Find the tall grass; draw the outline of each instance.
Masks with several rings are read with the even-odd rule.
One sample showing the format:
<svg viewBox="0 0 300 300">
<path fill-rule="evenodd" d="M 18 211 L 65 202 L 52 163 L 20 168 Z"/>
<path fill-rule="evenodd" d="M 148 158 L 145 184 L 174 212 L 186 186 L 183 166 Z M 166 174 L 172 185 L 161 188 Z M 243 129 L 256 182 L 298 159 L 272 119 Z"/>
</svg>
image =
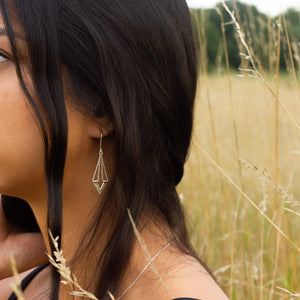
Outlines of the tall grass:
<svg viewBox="0 0 300 300">
<path fill-rule="evenodd" d="M 253 32 L 252 24 L 242 24 L 234 23 L 243 57 L 242 66 L 247 66 L 247 70 L 239 73 L 229 72 L 228 63 L 224 71 L 228 75 L 208 74 L 204 46 L 209 38 L 204 31 L 203 20 L 199 21 L 196 16 L 200 46 L 200 61 L 201 69 L 196 103 L 195 122 L 193 141 L 183 181 L 179 187 L 188 217 L 188 224 L 194 246 L 201 256 L 211 268 L 231 299 L 272 299 L 276 300 L 300 298 L 300 243 L 299 239 L 300 221 L 300 125 L 300 98 L 298 78 L 299 66 L 299 58 L 292 56 L 299 47 L 299 41 L 288 35 L 285 17 L 281 16 L 273 26 L 271 20 L 260 30 L 267 30 L 270 38 L 268 45 L 258 37 L 264 36 L 259 32 L 250 42 L 244 38 L 244 32 Z M 269 69 L 263 69 L 254 53 L 259 43 L 263 44 L 263 52 L 269 55 Z M 281 39 L 284 42 L 288 69 L 284 75 L 279 72 Z M 226 59 L 226 25 L 223 21 L 224 36 L 222 42 Z M 249 14 L 249 20 L 254 17 Z"/>
</svg>

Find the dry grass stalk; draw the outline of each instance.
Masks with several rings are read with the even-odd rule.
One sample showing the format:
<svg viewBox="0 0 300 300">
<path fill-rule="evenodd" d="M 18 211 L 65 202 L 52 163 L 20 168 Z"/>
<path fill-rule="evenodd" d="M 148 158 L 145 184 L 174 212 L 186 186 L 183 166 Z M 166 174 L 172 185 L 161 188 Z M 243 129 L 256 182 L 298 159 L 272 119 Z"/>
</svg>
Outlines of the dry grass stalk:
<svg viewBox="0 0 300 300">
<path fill-rule="evenodd" d="M 275 143 L 274 147 L 275 151 L 275 159 L 276 181 L 276 186 L 280 185 L 279 184 L 279 88 L 280 66 L 281 42 L 281 32 L 282 24 L 281 19 L 282 17 L 280 13 L 278 21 L 277 45 L 277 50 L 276 73 L 276 97 L 277 101 L 275 103 Z M 279 255 L 280 235 L 277 231 L 276 244 L 275 261 L 273 270 L 272 283 L 269 295 L 269 300 L 272 300 L 273 295 L 275 287 L 276 277 L 278 266 Z M 279 211 L 279 221 L 278 223 L 281 228 L 282 220 L 282 208 Z M 275 201 L 277 205 L 278 199 L 278 195 L 276 192 Z"/>
<path fill-rule="evenodd" d="M 294 300 L 298 298 L 300 298 L 300 293 L 293 293 L 289 291 L 288 290 L 281 287 L 276 286 L 277 289 L 289 294 L 290 297 L 289 300 Z"/>
<path fill-rule="evenodd" d="M 49 235 L 55 248 L 55 251 L 53 252 L 54 258 L 51 255 L 47 254 L 50 263 L 57 269 L 60 274 L 62 278 L 61 283 L 64 285 L 68 285 L 73 289 L 75 288 L 74 287 L 78 289 L 78 291 L 74 290 L 70 293 L 72 295 L 76 297 L 80 297 L 87 298 L 94 300 L 98 300 L 98 298 L 81 287 L 76 277 L 71 271 L 67 264 L 66 260 L 63 255 L 63 250 L 58 248 L 58 241 L 59 237 L 54 238 L 50 230 L 49 231 Z"/>
<path fill-rule="evenodd" d="M 295 41 L 293 42 L 292 43 L 292 47 L 294 54 L 294 58 L 296 62 L 298 70 L 300 70 L 300 57 L 299 48 L 300 44 Z"/>
<path fill-rule="evenodd" d="M 215 161 L 213 159 L 197 142 L 193 141 L 193 142 L 198 149 L 205 155 L 214 166 L 218 168 L 218 169 L 232 185 L 236 188 L 251 205 L 263 216 L 268 223 L 286 239 L 292 247 L 293 246 L 300 254 L 300 247 L 299 247 L 289 238 L 287 234 L 283 232 L 281 228 L 280 228 L 275 224 L 273 220 L 271 220 L 259 206 L 244 192 L 241 188 L 225 171 L 221 166 L 217 165 Z"/>
<path fill-rule="evenodd" d="M 299 212 L 295 212 L 294 210 L 284 207 L 283 208 L 284 210 L 292 213 L 295 215 L 300 217 L 300 213 Z"/>
<path fill-rule="evenodd" d="M 21 287 L 21 281 L 17 270 L 15 258 L 11 257 L 11 264 L 13 275 L 15 279 L 15 283 L 10 285 L 12 286 L 11 287 L 16 296 L 18 300 L 25 300 Z"/>
<path fill-rule="evenodd" d="M 226 35 L 225 26 L 223 15 L 221 10 L 217 8 L 218 9 L 216 9 L 221 19 L 221 23 L 222 35 L 224 45 L 225 57 L 226 64 L 227 76 L 229 90 L 230 102 L 232 114 L 232 123 L 234 134 L 235 141 L 235 145 L 237 157 L 241 156 L 240 155 L 239 144 L 237 130 L 237 126 L 235 109 L 233 99 L 232 83 L 231 80 L 229 58 L 227 43 Z M 243 189 L 242 171 L 240 161 L 237 161 L 239 170 L 240 182 L 241 185 Z"/>
<path fill-rule="evenodd" d="M 195 19 L 196 23 L 198 39 L 199 43 L 200 51 L 201 55 L 202 69 L 204 76 L 205 87 L 206 93 L 207 106 L 208 106 L 211 129 L 211 133 L 213 138 L 213 143 L 216 161 L 219 163 L 219 154 L 217 145 L 216 132 L 213 115 L 211 102 L 209 90 L 208 85 L 208 80 L 207 59 L 208 61 L 206 47 L 207 49 L 206 42 L 205 31 L 200 29 L 205 27 L 205 17 L 204 12 L 205 11 L 201 10 L 202 16 L 201 20 L 202 20 L 201 28 L 200 26 L 199 17 L 197 13 L 194 14 Z M 219 177 L 220 183 L 222 190 L 223 190 L 222 182 L 220 176 Z M 216 170 L 216 174 L 220 174 L 217 172 Z"/>
<path fill-rule="evenodd" d="M 153 265 L 153 260 L 147 248 L 146 244 L 144 240 L 140 234 L 133 219 L 129 209 L 127 209 L 130 220 L 134 230 L 134 232 L 140 245 L 141 246 L 148 261 L 150 265 L 150 267 L 152 271 L 157 277 L 160 281 L 163 287 L 169 298 L 170 300 L 171 298 L 171 296 L 169 292 L 167 287 L 163 281 L 163 280 L 154 264 Z"/>
<path fill-rule="evenodd" d="M 268 16 L 268 27 L 267 25 L 268 31 L 268 38 L 269 42 L 268 47 L 269 65 L 269 71 L 271 75 L 273 73 L 274 65 L 274 61 L 273 48 L 273 44 L 275 39 L 274 38 L 274 32 L 272 24 L 272 20 L 270 16 Z"/>
<path fill-rule="evenodd" d="M 233 94 L 231 78 L 230 70 L 229 57 L 227 43 L 225 27 L 224 18 L 222 12 L 222 10 L 217 8 L 217 11 L 221 19 L 221 25 L 222 35 L 224 46 L 225 56 L 227 75 L 228 85 L 229 89 L 230 105 L 232 113 L 232 124 L 234 135 L 235 147 L 236 153 L 236 157 L 240 157 L 240 151 L 238 135 L 237 130 L 237 125 L 235 108 L 233 98 Z M 233 232 L 236 231 L 238 211 L 239 211 L 241 197 L 238 195 L 236 207 L 236 212 L 234 216 L 233 227 Z M 237 159 L 238 168 L 239 172 L 239 176 L 240 184 L 243 191 L 244 189 L 242 170 L 242 167 L 240 161 Z M 231 249 L 231 264 L 234 265 L 234 254 L 235 246 L 234 248 L 235 239 L 235 235 L 233 235 L 231 241 L 232 246 Z M 232 295 L 233 289 L 233 284 L 231 279 L 230 283 L 229 294 Z M 233 269 L 231 269 L 231 274 L 230 278 L 233 278 Z"/>
<path fill-rule="evenodd" d="M 292 48 L 288 31 L 287 26 L 285 15 L 283 13 L 282 18 L 283 16 L 283 21 L 285 33 L 287 41 L 289 56 L 289 60 L 291 64 L 293 75 L 294 81 L 296 85 L 299 94 L 299 87 L 298 80 L 296 72 L 296 68 L 294 63 L 294 59 L 293 55 Z"/>
<path fill-rule="evenodd" d="M 251 51 L 246 41 L 245 40 L 244 35 L 239 24 L 236 19 L 234 15 L 230 10 L 224 1 L 225 0 L 221 0 L 221 2 L 225 10 L 227 11 L 231 18 L 239 37 L 240 41 L 242 45 L 245 49 L 247 53 L 242 55 L 246 58 L 245 59 L 249 60 L 253 69 L 241 70 L 249 73 L 250 71 L 250 73 L 255 75 L 264 82 L 265 85 L 273 97 L 278 103 L 289 118 L 299 131 L 300 131 L 300 126 L 284 104 L 282 103 L 278 97 L 277 98 L 276 92 L 274 92 L 265 76 L 262 75 L 262 72 L 259 71 L 257 67 L 255 62 Z"/>
<path fill-rule="evenodd" d="M 288 193 L 283 187 L 274 183 L 272 178 L 267 168 L 265 168 L 261 170 L 255 165 L 251 162 L 240 158 L 240 160 L 246 168 L 252 169 L 258 176 L 259 179 L 268 187 L 269 187 L 278 193 L 284 201 L 297 201 L 292 193 Z"/>
</svg>

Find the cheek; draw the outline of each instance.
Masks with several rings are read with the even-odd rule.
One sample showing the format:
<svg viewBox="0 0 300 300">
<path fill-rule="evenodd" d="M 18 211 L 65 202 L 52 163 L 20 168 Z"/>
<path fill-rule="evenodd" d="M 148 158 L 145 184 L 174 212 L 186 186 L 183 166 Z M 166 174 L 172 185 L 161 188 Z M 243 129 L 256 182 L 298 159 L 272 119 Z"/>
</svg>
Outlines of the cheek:
<svg viewBox="0 0 300 300">
<path fill-rule="evenodd" d="M 31 190 L 37 189 L 39 184 L 43 183 L 43 144 L 37 123 L 36 123 L 18 83 L 16 76 L 8 76 L 4 78 L 1 75 L 0 86 L 0 193 L 15 196 L 22 197 Z"/>
</svg>

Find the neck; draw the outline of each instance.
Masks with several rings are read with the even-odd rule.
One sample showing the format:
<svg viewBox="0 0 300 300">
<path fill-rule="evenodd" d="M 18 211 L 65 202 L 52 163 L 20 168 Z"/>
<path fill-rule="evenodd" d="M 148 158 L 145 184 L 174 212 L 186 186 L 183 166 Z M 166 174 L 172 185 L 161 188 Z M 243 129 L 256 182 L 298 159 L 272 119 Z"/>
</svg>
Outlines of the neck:
<svg viewBox="0 0 300 300">
<path fill-rule="evenodd" d="M 103 247 L 106 243 L 107 239 L 103 238 L 102 242 L 97 240 L 97 244 L 92 251 L 85 251 L 77 252 L 81 245 L 82 240 L 88 241 L 90 237 L 85 235 L 88 229 L 87 220 L 92 220 L 95 209 L 98 205 L 99 199 L 99 195 L 90 191 L 90 197 L 83 197 L 76 189 L 72 198 L 65 196 L 64 199 L 72 199 L 72 201 L 65 201 L 63 207 L 63 227 L 62 244 L 63 256 L 66 260 L 67 264 L 75 275 L 81 287 L 89 291 L 94 292 L 95 286 L 90 286 L 91 278 L 93 277 L 95 269 L 101 255 L 96 254 L 102 253 Z M 152 258 L 172 240 L 171 235 L 170 238 L 166 238 L 166 232 L 168 232 L 168 228 L 159 228 L 150 221 L 148 221 L 141 232 L 142 237 L 146 244 L 148 253 L 146 253 L 140 243 L 136 241 L 130 264 L 119 289 L 117 296 L 120 296 L 134 282 L 148 262 L 149 257 Z M 33 208 L 43 233 L 45 241 L 48 241 L 48 234 L 47 227 L 45 222 L 46 218 L 42 212 L 46 211 L 45 209 L 34 207 Z M 61 285 L 60 290 L 60 299 L 71 299 L 70 294 L 71 290 L 69 285 Z M 48 254 L 50 252 L 50 244 L 47 243 Z M 76 264 L 71 263 L 75 257 L 76 255 Z M 101 225 L 101 229 L 104 228 L 103 233 L 105 233 L 105 227 Z M 64 193 L 68 192 L 65 189 Z M 106 231 L 107 235 L 110 232 Z"/>
<path fill-rule="evenodd" d="M 66 264 L 71 267 L 72 272 L 74 272 L 79 282 L 83 287 L 89 282 L 93 275 L 94 268 L 88 268 L 88 266 L 96 266 L 100 255 L 106 242 L 105 234 L 110 224 L 104 224 L 101 228 L 103 232 L 102 236 L 104 237 L 102 241 L 97 241 L 96 248 L 93 256 L 86 257 L 88 252 L 82 251 L 82 255 L 78 256 L 78 249 L 82 249 L 88 241 L 91 233 L 86 234 L 90 228 L 95 215 L 98 212 L 101 199 L 92 182 L 92 177 L 97 161 L 97 152 L 98 148 L 97 143 L 93 151 L 81 151 L 87 153 L 86 158 L 82 155 L 71 153 L 69 155 L 75 155 L 81 159 L 72 159 L 72 164 L 67 160 L 65 168 L 65 173 L 63 185 L 63 199 L 62 212 L 63 216 L 62 233 L 60 237 L 62 244 L 63 255 L 66 260 Z M 47 212 L 47 196 L 44 187 L 44 192 L 35 190 L 35 195 L 30 195 L 25 198 L 30 204 L 32 208 L 43 235 L 47 250 L 49 254 L 51 253 L 50 246 L 48 239 Z M 61 286 L 61 299 L 68 299 L 67 295 L 70 291 L 68 286 Z M 73 260 L 76 255 L 76 263 L 73 264 Z M 82 147 L 77 147 L 77 149 L 82 149 Z M 84 239 L 85 243 L 81 244 Z M 76 165 L 73 164 L 76 160 Z M 88 143 L 81 143 L 85 145 Z"/>
<path fill-rule="evenodd" d="M 94 249 L 93 254 L 87 257 L 88 253 L 84 251 L 78 252 L 78 248 L 84 250 L 84 246 L 88 243 L 91 233 L 87 234 L 99 202 L 99 196 L 96 190 L 92 191 L 93 185 L 91 188 L 88 198 L 86 193 L 82 193 L 74 188 L 72 195 L 68 195 L 68 191 L 64 190 L 63 217 L 62 237 L 60 237 L 62 244 L 61 248 L 63 252 L 63 256 L 66 260 L 66 266 L 70 267 L 71 271 L 76 277 L 81 286 L 85 289 L 93 275 L 93 266 L 97 265 L 100 254 L 106 241 L 103 237 L 103 241 L 97 241 L 96 249 Z M 47 209 L 46 205 L 34 205 L 33 203 L 32 208 L 39 224 L 45 241 L 48 253 L 51 254 L 50 245 L 51 241 L 48 241 L 47 215 L 46 214 Z M 67 286 L 61 285 L 60 295 L 60 299 L 68 299 L 68 295 L 71 291 L 68 284 Z M 103 233 L 105 233 L 105 229 L 102 225 Z M 81 244 L 83 240 L 85 244 Z M 92 290 L 89 286 L 88 290 Z M 74 257 L 76 258 L 74 263 Z"/>
</svg>

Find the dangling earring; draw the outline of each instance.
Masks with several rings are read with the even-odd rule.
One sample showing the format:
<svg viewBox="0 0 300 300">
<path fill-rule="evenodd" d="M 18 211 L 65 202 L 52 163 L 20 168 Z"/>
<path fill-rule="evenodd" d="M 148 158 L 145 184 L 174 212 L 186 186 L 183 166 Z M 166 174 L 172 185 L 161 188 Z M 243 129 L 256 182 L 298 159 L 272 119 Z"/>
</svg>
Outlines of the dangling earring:
<svg viewBox="0 0 300 300">
<path fill-rule="evenodd" d="M 92 180 L 95 187 L 99 194 L 100 195 L 106 185 L 108 181 L 107 171 L 106 170 L 104 162 L 102 146 L 102 133 L 101 131 L 100 144 L 99 156 L 98 160 L 94 174 Z M 100 174 L 101 176 L 101 180 L 102 182 L 100 187 Z"/>
</svg>

